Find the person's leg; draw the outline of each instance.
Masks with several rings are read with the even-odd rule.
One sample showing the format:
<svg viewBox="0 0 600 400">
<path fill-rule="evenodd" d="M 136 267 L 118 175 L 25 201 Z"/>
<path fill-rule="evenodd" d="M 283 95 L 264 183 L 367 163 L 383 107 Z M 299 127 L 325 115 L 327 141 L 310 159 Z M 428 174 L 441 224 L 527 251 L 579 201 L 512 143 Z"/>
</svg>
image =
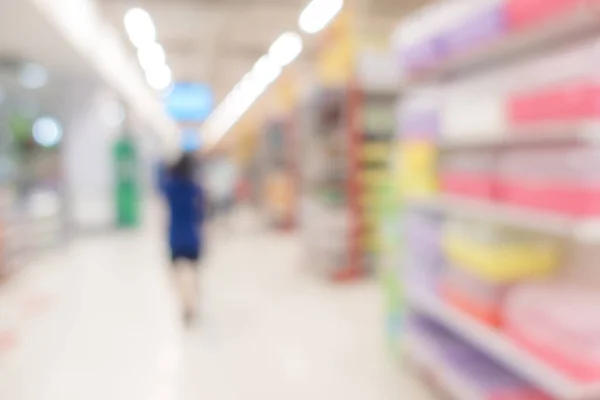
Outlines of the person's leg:
<svg viewBox="0 0 600 400">
<path fill-rule="evenodd" d="M 197 270 L 197 261 L 193 258 L 195 257 L 186 256 L 182 257 L 175 257 L 174 264 L 174 279 L 177 292 L 179 296 L 183 313 L 186 323 L 190 323 L 197 312 L 199 284 Z"/>
</svg>

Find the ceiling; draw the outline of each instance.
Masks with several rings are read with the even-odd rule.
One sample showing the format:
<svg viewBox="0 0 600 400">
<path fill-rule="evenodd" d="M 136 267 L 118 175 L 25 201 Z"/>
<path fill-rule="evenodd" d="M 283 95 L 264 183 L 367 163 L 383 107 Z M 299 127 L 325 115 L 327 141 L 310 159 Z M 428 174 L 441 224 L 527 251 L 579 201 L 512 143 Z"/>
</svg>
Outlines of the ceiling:
<svg viewBox="0 0 600 400">
<path fill-rule="evenodd" d="M 39 63 L 58 73 L 92 75 L 92 70 L 81 55 L 72 47 L 68 45 L 64 39 L 36 9 L 29 1 L 0 0 L 0 59 L 3 63 L 34 62 Z"/>
<path fill-rule="evenodd" d="M 151 14 L 157 28 L 159 42 L 165 48 L 168 64 L 172 70 L 176 81 L 206 82 L 213 88 L 217 102 L 223 99 L 240 79 L 267 50 L 272 42 L 283 32 L 298 29 L 298 17 L 310 0 L 98 0 L 105 17 L 120 31 L 124 41 L 128 42 L 123 29 L 123 16 L 128 9 L 141 6 Z M 424 4 L 428 0 L 354 0 L 360 10 L 368 10 L 361 13 L 367 36 L 389 37 L 396 23 L 407 13 Z M 308 65 L 314 53 L 315 45 L 313 38 L 305 37 L 305 50 L 296 65 Z M 130 46 L 133 55 L 134 48 Z"/>
</svg>

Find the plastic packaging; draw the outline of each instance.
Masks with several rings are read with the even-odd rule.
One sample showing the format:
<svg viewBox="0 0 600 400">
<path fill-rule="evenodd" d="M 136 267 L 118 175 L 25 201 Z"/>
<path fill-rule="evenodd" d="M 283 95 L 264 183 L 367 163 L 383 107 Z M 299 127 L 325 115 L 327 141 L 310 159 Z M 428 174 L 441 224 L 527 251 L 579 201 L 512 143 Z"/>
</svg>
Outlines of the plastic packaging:
<svg viewBox="0 0 600 400">
<path fill-rule="evenodd" d="M 593 146 L 579 145 L 575 144 L 550 146 L 532 149 L 514 150 L 507 152 L 502 155 L 499 168 L 500 174 L 498 184 L 499 198 L 505 202 L 534 209 L 568 215 L 581 218 L 600 215 L 600 177 L 597 173 L 600 168 L 600 150 Z"/>
<path fill-rule="evenodd" d="M 495 197 L 495 155 L 491 152 L 487 152 L 480 150 L 475 151 L 451 153 L 442 155 L 440 159 L 440 186 L 442 192 L 464 196 L 486 199 L 491 199 Z"/>
<path fill-rule="evenodd" d="M 531 0 L 506 0 L 506 6 L 507 23 L 511 29 L 517 29 L 530 28 L 561 17 L 568 14 L 580 11 L 582 7 L 590 3 L 590 0 L 553 0 L 549 1 Z"/>
<path fill-rule="evenodd" d="M 510 283 L 526 279 L 540 278 L 552 274 L 559 264 L 560 256 L 560 246 L 556 241 L 535 235 L 503 228 L 498 228 L 481 224 L 468 224 L 457 222 L 448 223 L 443 235 L 443 246 L 446 257 L 458 267 L 492 283 Z"/>
<path fill-rule="evenodd" d="M 597 309 L 600 302 L 600 292 L 573 285 L 538 284 L 536 285 L 526 285 L 515 289 L 507 296 L 504 314 L 504 328 L 507 334 L 522 346 L 579 381 L 589 382 L 600 380 L 600 314 Z"/>
<path fill-rule="evenodd" d="M 433 215 L 414 212 L 409 212 L 406 216 L 406 221 L 405 226 L 407 245 L 406 276 L 411 285 L 416 285 L 434 292 L 438 290 L 438 283 L 445 264 L 440 244 L 441 224 L 440 217 Z"/>
<path fill-rule="evenodd" d="M 441 286 L 441 293 L 443 298 L 450 304 L 456 308 L 473 317 L 487 325 L 497 327 L 501 325 L 501 313 L 504 299 L 511 285 L 503 284 L 494 284 L 481 279 L 472 274 L 466 272 L 461 268 L 451 267 L 444 270 Z"/>
<path fill-rule="evenodd" d="M 418 346 L 425 346 L 424 350 L 433 355 L 430 367 L 450 370 L 466 385 L 488 400 L 550 400 L 550 398 L 533 387 L 528 383 L 510 372 L 441 326 L 429 320 L 417 316 L 413 316 L 408 322 L 409 334 L 418 339 L 414 342 Z"/>
<path fill-rule="evenodd" d="M 444 49 L 449 57 L 460 55 L 489 43 L 505 34 L 506 30 L 505 15 L 503 6 L 500 0 L 480 2 L 482 1 L 470 2 L 469 8 L 465 10 L 463 18 L 454 26 L 441 37 L 444 43 Z"/>
</svg>

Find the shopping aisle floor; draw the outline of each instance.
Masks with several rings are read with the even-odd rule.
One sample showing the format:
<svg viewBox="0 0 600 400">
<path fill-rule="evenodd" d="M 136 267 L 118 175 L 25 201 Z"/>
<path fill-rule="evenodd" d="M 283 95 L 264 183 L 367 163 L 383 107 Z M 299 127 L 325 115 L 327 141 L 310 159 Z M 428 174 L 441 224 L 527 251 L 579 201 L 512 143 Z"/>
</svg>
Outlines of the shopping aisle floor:
<svg viewBox="0 0 600 400">
<path fill-rule="evenodd" d="M 209 244 L 203 272 L 201 322 L 189 331 L 182 327 L 176 302 L 169 279 L 160 232 L 157 224 L 137 232 L 126 232 L 80 241 L 61 253 L 43 258 L 1 293 L 0 301 L 0 398 L 15 400 L 302 400 L 426 400 L 418 384 L 402 373 L 401 367 L 389 358 L 383 343 L 381 307 L 377 284 L 368 283 L 334 286 L 306 273 L 301 267 L 299 240 L 292 234 L 270 233 L 260 228 L 250 216 L 244 216 L 231 231 L 216 229 Z"/>
</svg>

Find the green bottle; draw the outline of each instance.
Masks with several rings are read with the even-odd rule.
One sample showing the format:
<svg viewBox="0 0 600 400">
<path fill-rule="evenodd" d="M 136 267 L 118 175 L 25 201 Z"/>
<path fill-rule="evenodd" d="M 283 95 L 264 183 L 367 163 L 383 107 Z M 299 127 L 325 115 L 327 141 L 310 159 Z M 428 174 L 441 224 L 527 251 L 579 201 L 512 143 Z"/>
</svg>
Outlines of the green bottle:
<svg viewBox="0 0 600 400">
<path fill-rule="evenodd" d="M 137 156 L 134 140 L 131 136 L 127 134 L 118 139 L 114 147 L 114 158 L 116 166 L 116 205 L 117 227 L 135 227 L 139 225 L 139 211 L 140 207 Z"/>
</svg>

